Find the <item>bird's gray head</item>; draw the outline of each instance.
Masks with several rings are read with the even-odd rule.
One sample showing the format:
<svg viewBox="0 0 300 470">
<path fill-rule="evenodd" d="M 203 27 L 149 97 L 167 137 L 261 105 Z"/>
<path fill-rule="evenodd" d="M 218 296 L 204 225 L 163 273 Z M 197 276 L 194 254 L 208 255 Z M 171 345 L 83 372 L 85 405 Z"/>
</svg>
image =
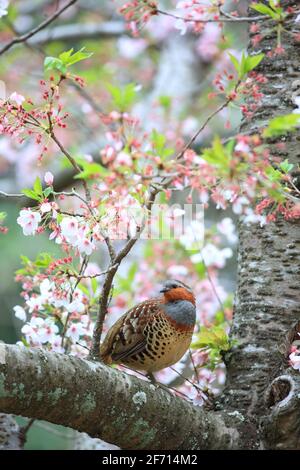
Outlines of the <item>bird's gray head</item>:
<svg viewBox="0 0 300 470">
<path fill-rule="evenodd" d="M 161 293 L 165 293 L 173 289 L 182 288 L 183 288 L 192 293 L 192 292 L 191 288 L 184 283 L 178 280 L 166 280 L 163 284 L 161 289 L 160 291 Z"/>
</svg>

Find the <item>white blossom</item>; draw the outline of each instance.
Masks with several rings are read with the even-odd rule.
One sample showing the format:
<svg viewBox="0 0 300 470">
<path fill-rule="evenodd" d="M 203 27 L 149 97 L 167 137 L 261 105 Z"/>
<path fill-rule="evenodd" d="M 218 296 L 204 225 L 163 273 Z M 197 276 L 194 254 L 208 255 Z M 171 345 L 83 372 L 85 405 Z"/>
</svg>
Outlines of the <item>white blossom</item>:
<svg viewBox="0 0 300 470">
<path fill-rule="evenodd" d="M 53 174 L 49 171 L 45 173 L 44 178 L 45 183 L 50 186 L 53 184 L 54 178 Z"/>
<path fill-rule="evenodd" d="M 9 99 L 12 101 L 16 102 L 18 106 L 21 106 L 22 104 L 25 100 L 24 96 L 21 95 L 15 92 L 14 92 L 10 95 Z M 1 9 L 1 4 L 0 7 Z M 0 14 L 1 16 L 1 11 Z"/>
<path fill-rule="evenodd" d="M 227 217 L 221 220 L 221 222 L 217 224 L 217 228 L 220 233 L 226 236 L 227 240 L 231 243 L 233 244 L 237 242 L 237 237 L 236 233 L 235 226 L 231 218 Z"/>
<path fill-rule="evenodd" d="M 76 218 L 74 217 L 65 217 L 60 224 L 61 230 L 61 232 L 66 241 L 72 244 L 76 243 L 78 239 L 78 222 Z"/>
<path fill-rule="evenodd" d="M 292 352 L 289 356 L 290 361 L 293 368 L 294 369 L 300 371 L 300 351 L 295 351 L 297 352 Z"/>
<path fill-rule="evenodd" d="M 9 4 L 9 0 L 0 0 L 0 17 L 7 15 L 8 11 L 7 11 Z"/>
<path fill-rule="evenodd" d="M 26 312 L 23 307 L 16 305 L 13 309 L 15 313 L 15 317 L 19 319 L 24 322 L 26 321 Z"/>
<path fill-rule="evenodd" d="M 191 256 L 191 261 L 194 263 L 200 263 L 204 261 L 206 266 L 211 266 L 213 265 L 219 268 L 223 268 L 226 263 L 226 259 L 230 258 L 234 252 L 229 248 L 218 249 L 215 245 L 209 243 L 209 244 L 205 245 L 201 252 Z"/>
<path fill-rule="evenodd" d="M 41 213 L 45 213 L 50 212 L 52 208 L 50 203 L 48 202 L 46 202 L 41 204 L 40 209 Z"/>
<path fill-rule="evenodd" d="M 20 215 L 17 219 L 17 223 L 21 226 L 23 230 L 23 234 L 26 236 L 30 235 L 34 235 L 38 227 L 38 225 L 41 220 L 41 216 L 38 212 L 34 212 L 30 210 L 32 209 L 24 209 L 20 211 Z"/>
<path fill-rule="evenodd" d="M 80 323 L 73 323 L 73 324 L 69 326 L 66 332 L 66 337 L 70 338 L 75 344 L 79 339 L 80 337 L 81 336 L 85 334 L 85 330 L 83 325 Z"/>
<path fill-rule="evenodd" d="M 83 238 L 78 240 L 77 245 L 79 252 L 88 256 L 91 255 L 91 254 L 95 248 L 95 247 L 94 243 L 87 238 Z"/>
</svg>

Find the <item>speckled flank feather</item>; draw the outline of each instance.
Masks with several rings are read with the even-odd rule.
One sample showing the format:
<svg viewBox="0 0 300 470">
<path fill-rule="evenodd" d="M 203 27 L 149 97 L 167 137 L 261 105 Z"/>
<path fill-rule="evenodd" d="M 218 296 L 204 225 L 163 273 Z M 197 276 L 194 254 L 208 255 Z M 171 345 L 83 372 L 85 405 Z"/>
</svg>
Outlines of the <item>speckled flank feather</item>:
<svg viewBox="0 0 300 470">
<path fill-rule="evenodd" d="M 144 370 L 150 373 L 160 370 L 177 362 L 183 355 L 189 347 L 192 337 L 194 327 L 194 323 L 179 324 L 170 316 L 167 313 L 165 298 L 160 299 L 154 299 L 143 302 L 137 305 L 126 313 L 112 326 L 100 348 L 100 354 L 103 361 L 108 364 L 113 363 L 121 363 L 138 370 Z"/>
</svg>

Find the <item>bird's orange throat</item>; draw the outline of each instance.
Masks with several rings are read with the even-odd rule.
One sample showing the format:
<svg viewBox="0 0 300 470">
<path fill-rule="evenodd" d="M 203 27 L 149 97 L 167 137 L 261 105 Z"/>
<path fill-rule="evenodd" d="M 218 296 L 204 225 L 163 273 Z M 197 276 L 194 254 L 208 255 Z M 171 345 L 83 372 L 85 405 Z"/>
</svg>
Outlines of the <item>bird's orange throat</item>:
<svg viewBox="0 0 300 470">
<path fill-rule="evenodd" d="M 172 289 L 164 293 L 164 298 L 163 303 L 166 303 L 178 300 L 185 300 L 191 302 L 194 306 L 195 304 L 195 298 L 193 294 L 186 289 L 182 287 L 183 288 L 179 287 L 175 289 Z"/>
</svg>

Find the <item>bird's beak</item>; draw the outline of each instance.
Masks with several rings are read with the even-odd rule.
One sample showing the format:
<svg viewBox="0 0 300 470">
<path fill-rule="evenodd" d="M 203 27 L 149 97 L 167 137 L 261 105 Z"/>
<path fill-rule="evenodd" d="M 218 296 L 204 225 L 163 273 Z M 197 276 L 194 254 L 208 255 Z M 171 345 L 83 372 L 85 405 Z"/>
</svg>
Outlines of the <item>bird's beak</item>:
<svg viewBox="0 0 300 470">
<path fill-rule="evenodd" d="M 163 287 L 160 291 L 160 293 L 164 293 L 168 291 L 169 289 L 167 287 Z"/>
</svg>

